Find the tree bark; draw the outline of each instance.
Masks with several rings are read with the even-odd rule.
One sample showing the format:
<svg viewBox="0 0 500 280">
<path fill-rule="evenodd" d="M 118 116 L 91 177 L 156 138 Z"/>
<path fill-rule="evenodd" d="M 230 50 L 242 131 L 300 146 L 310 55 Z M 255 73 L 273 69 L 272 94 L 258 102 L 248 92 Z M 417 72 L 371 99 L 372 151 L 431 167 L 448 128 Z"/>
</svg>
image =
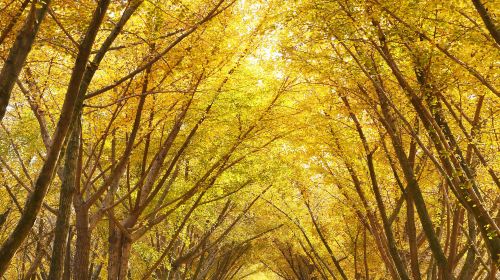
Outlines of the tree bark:
<svg viewBox="0 0 500 280">
<path fill-rule="evenodd" d="M 45 16 L 51 0 L 35 0 L 32 4 L 29 14 L 22 28 L 16 38 L 14 44 L 11 48 L 2 70 L 0 72 L 0 123 L 5 115 L 12 91 L 20 72 L 31 49 L 40 26 Z M 39 8 L 36 7 L 40 4 Z"/>
<path fill-rule="evenodd" d="M 132 242 L 129 237 L 121 233 L 120 230 L 115 228 L 114 231 L 114 235 L 110 239 L 110 252 L 108 264 L 108 280 L 121 280 L 126 279 L 128 272 L 128 264 L 130 257 L 131 248 Z"/>
<path fill-rule="evenodd" d="M 472 280 L 475 272 L 476 264 L 476 250 L 474 249 L 476 236 L 477 234 L 476 228 L 476 224 L 474 218 L 472 214 L 468 212 L 468 228 L 469 242 L 472 244 L 468 244 L 467 255 L 458 277 L 459 280 Z"/>
<path fill-rule="evenodd" d="M 31 1 L 29 0 L 24 0 L 21 5 L 21 6 L 18 11 L 13 17 L 10 21 L 8 25 L 5 27 L 0 35 L 0 45 L 2 45 L 4 41 L 8 36 L 10 32 L 13 28 L 22 15 L 22 14 L 28 5 Z"/>
<path fill-rule="evenodd" d="M 56 222 L 54 243 L 53 244 L 51 263 L 50 262 L 49 280 L 57 280 L 61 279 L 63 269 L 66 246 L 66 241 L 68 237 L 70 217 L 71 217 L 71 208 L 73 199 L 73 195 L 79 178 L 78 173 L 79 173 L 78 166 L 80 139 L 80 134 L 79 123 L 78 121 L 73 129 L 65 154 L 65 164 L 63 174 L 63 178 L 59 200 L 59 208 Z"/>
<path fill-rule="evenodd" d="M 410 254 L 410 263 L 412 275 L 415 280 L 420 280 L 421 278 L 419 263 L 418 246 L 417 241 L 415 221 L 414 206 L 413 198 L 408 195 L 406 200 L 407 208 L 407 222 L 408 238 Z"/>
<path fill-rule="evenodd" d="M 398 272 L 400 278 L 410 280 L 404 264 L 399 253 L 391 226 L 388 221 L 386 212 L 385 208 L 377 181 L 373 161 L 373 155 L 374 154 L 370 153 L 367 155 L 367 159 L 370 176 L 372 183 L 373 192 L 374 192 L 377 205 L 381 214 L 381 217 L 385 233 L 387 238 L 389 251 L 397 268 Z"/>
<path fill-rule="evenodd" d="M 70 280 L 71 278 L 72 255 L 71 252 L 71 242 L 73 234 L 71 227 L 68 235 L 65 253 L 66 255 L 64 261 L 64 269 L 63 274 L 61 279 L 64 280 Z"/>
<path fill-rule="evenodd" d="M 481 1 L 482 0 L 472 0 L 473 3 L 482 20 L 490 34 L 498 45 L 500 46 L 500 32 L 490 15 L 489 16 L 488 10 Z"/>
<path fill-rule="evenodd" d="M 76 219 L 76 245 L 74 261 L 73 266 L 73 280 L 88 280 L 89 266 L 90 260 L 89 262 L 90 253 L 91 239 L 89 227 L 89 222 L 88 211 L 86 207 L 82 207 L 82 203 L 76 201 L 75 205 Z"/>
</svg>

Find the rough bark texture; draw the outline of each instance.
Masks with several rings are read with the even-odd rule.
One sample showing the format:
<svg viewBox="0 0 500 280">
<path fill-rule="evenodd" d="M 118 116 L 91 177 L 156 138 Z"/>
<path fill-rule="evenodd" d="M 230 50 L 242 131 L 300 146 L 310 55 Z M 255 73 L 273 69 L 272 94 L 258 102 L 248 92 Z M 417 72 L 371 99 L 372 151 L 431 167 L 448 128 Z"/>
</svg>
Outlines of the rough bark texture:
<svg viewBox="0 0 500 280">
<path fill-rule="evenodd" d="M 58 213 L 55 230 L 55 235 L 52 252 L 49 275 L 48 280 L 56 280 L 61 279 L 63 269 L 67 239 L 70 225 L 71 209 L 73 197 L 77 182 L 79 145 L 80 145 L 80 133 L 79 124 L 77 123 L 72 132 L 65 155 L 65 162 L 63 174 L 63 179 L 60 193 Z"/>
<path fill-rule="evenodd" d="M 82 209 L 79 202 L 75 208 L 76 216 L 76 247 L 74 260 L 73 267 L 73 280 L 88 280 L 89 267 L 90 247 L 91 238 L 90 234 L 89 225 L 89 220 L 88 213 L 86 208 Z"/>
</svg>

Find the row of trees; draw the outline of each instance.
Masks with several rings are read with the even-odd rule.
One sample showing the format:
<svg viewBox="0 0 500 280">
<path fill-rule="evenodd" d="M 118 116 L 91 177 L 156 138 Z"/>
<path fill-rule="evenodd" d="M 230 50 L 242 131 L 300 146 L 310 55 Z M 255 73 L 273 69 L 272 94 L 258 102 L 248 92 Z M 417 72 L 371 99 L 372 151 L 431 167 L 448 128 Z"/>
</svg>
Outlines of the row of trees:
<svg viewBox="0 0 500 280">
<path fill-rule="evenodd" d="M 0 175 L 2 201 L 0 221 L 0 274 L 6 279 L 240 279 L 246 277 L 300 279 L 496 279 L 500 262 L 499 139 L 497 119 L 499 104 L 498 64 L 500 40 L 494 5 L 477 0 L 467 1 L 287 1 L 286 6 L 280 1 L 142 1 L 64 1 L 0 1 L 0 39 Z"/>
<path fill-rule="evenodd" d="M 13 24 L 4 26 L 6 54 L 2 72 L 2 181 L 5 204 L 10 206 L 4 214 L 0 255 L 0 274 L 9 279 L 99 279 L 105 275 L 110 279 L 167 279 L 213 277 L 219 279 L 234 276 L 241 268 L 242 256 L 254 240 L 276 228 L 255 229 L 248 237 L 226 241 L 235 227 L 240 225 L 257 200 L 270 187 L 251 176 L 256 170 L 246 171 L 260 153 L 283 135 L 284 131 L 265 132 L 264 119 L 273 117 L 276 104 L 292 82 L 285 79 L 254 101 L 248 98 L 253 92 L 237 88 L 237 80 L 245 74 L 243 63 L 257 43 L 251 36 L 260 31 L 257 25 L 235 36 L 241 27 L 236 24 L 243 16 L 234 12 L 235 1 L 198 3 L 127 1 L 116 3 L 105 0 L 61 3 L 46 1 L 33 1 L 26 4 L 5 3 L 2 17 L 11 17 Z M 238 201 L 231 200 L 231 194 L 245 193 Z M 236 46 L 236 40 L 244 40 L 243 44 Z"/>
<path fill-rule="evenodd" d="M 484 27 L 495 23 L 490 13 L 480 1 L 443 3 L 434 1 L 403 2 L 375 1 L 314 1 L 300 4 L 294 11 L 303 11 L 291 23 L 296 24 L 305 35 L 299 38 L 288 36 L 286 28 L 281 35 L 288 55 L 302 70 L 300 74 L 315 91 L 317 114 L 313 131 L 321 131 L 307 163 L 307 176 L 297 183 L 303 207 L 292 215 L 287 205 L 276 206 L 297 228 L 296 239 L 300 244 L 281 248 L 285 263 L 274 268 L 285 279 L 343 278 L 373 279 L 379 277 L 397 279 L 494 279 L 498 278 L 500 233 L 499 228 L 498 134 L 495 119 L 498 115 L 498 41 L 495 29 Z M 375 251 L 384 276 L 376 274 L 371 259 Z M 331 215 L 340 208 L 345 210 L 338 218 L 340 225 L 332 221 Z M 330 195 L 335 202 L 325 202 L 325 192 Z M 333 248 L 336 244 L 343 249 L 336 252 Z M 340 238 L 342 231 L 348 237 Z"/>
</svg>

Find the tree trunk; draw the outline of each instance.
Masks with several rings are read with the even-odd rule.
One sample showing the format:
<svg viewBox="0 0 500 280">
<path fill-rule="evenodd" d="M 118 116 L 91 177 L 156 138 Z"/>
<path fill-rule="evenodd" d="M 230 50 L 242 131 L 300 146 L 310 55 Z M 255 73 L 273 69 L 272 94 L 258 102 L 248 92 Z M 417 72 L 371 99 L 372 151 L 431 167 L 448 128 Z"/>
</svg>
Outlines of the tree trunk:
<svg viewBox="0 0 500 280">
<path fill-rule="evenodd" d="M 108 267 L 108 280 L 121 280 L 126 279 L 128 272 L 128 263 L 130 258 L 130 254 L 132 242 L 129 238 L 120 232 L 114 225 L 110 225 L 111 231 L 109 250 Z"/>
<path fill-rule="evenodd" d="M 70 280 L 71 278 L 72 257 L 71 250 L 71 242 L 73 234 L 71 227 L 68 235 L 65 254 L 66 254 L 64 262 L 64 272 L 63 270 L 62 280 Z"/>
<path fill-rule="evenodd" d="M 88 209 L 82 206 L 80 202 L 75 203 L 76 221 L 76 242 L 75 257 L 73 267 L 73 280 L 88 280 L 88 273 L 90 253 L 91 240 L 90 237 L 89 222 Z"/>
<path fill-rule="evenodd" d="M 415 220 L 413 200 L 410 196 L 407 196 L 406 203 L 407 201 L 407 224 L 408 238 L 410 254 L 410 263 L 412 275 L 415 280 L 421 280 L 421 275 L 419 265 L 419 261 L 418 248 L 416 232 Z"/>
<path fill-rule="evenodd" d="M 115 225 L 113 221 L 109 220 L 108 242 L 109 242 L 108 249 L 108 264 L 107 268 L 108 272 L 108 280 L 118 279 L 119 271 L 119 247 L 120 239 L 118 230 Z"/>
<path fill-rule="evenodd" d="M 78 175 L 78 165 L 80 138 L 80 134 L 79 123 L 77 122 L 72 132 L 65 154 L 65 164 L 63 174 L 63 179 L 59 201 L 59 207 L 55 230 L 55 235 L 52 252 L 49 275 L 48 280 L 59 280 L 62 274 L 67 240 L 68 236 L 69 226 L 73 196 L 76 187 Z"/>
<path fill-rule="evenodd" d="M 29 0 L 24 0 L 21 5 L 21 6 L 18 11 L 12 18 L 9 22 L 9 23 L 4 29 L 0 35 L 0 45 L 2 45 L 4 41 L 8 36 L 10 32 L 13 28 L 19 19 L 21 18 L 22 14 L 28 5 L 31 1 Z"/>
<path fill-rule="evenodd" d="M 372 186 L 374 194 L 375 194 L 376 202 L 380 212 L 382 221 L 388 244 L 388 248 L 397 269 L 400 278 L 409 280 L 410 279 L 408 275 L 404 264 L 399 253 L 390 223 L 388 221 L 386 212 L 385 208 L 377 181 L 373 162 L 372 153 L 367 154 L 367 159 Z"/>
<path fill-rule="evenodd" d="M 50 0 L 39 1 L 33 1 L 29 14 L 22 28 L 16 38 L 14 44 L 11 48 L 2 70 L 0 72 L 0 123 L 5 115 L 13 88 L 28 55 L 31 49 L 40 26 L 46 14 Z M 40 4 L 39 8 L 36 7 Z"/>
<path fill-rule="evenodd" d="M 474 218 L 472 214 L 468 212 L 467 218 L 468 220 L 468 228 L 469 242 L 472 244 L 468 244 L 468 248 L 466 258 L 459 275 L 458 280 L 472 280 L 475 272 L 476 258 L 476 252 L 474 248 L 475 244 L 475 241 L 477 233 L 476 228 L 476 224 Z"/>
<path fill-rule="evenodd" d="M 480 0 L 472 0 L 473 3 L 476 9 L 484 23 L 491 36 L 493 37 L 496 43 L 500 46 L 500 32 L 498 28 L 496 26 L 489 14 L 487 9 L 484 5 Z"/>
</svg>

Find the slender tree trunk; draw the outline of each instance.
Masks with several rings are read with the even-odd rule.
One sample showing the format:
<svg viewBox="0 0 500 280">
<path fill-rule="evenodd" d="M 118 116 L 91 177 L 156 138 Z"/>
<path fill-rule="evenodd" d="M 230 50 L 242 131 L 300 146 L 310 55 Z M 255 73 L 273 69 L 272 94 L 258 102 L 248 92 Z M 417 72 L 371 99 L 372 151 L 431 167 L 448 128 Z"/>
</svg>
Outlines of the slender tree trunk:
<svg viewBox="0 0 500 280">
<path fill-rule="evenodd" d="M 420 280 L 421 278 L 419 262 L 418 248 L 416 230 L 415 222 L 415 218 L 413 200 L 408 194 L 406 199 L 407 209 L 407 222 L 406 220 L 408 234 L 408 238 L 410 254 L 410 263 L 412 275 L 415 280 Z"/>
<path fill-rule="evenodd" d="M 469 242 L 472 244 L 468 244 L 468 246 L 466 258 L 459 275 L 458 280 L 472 280 L 476 269 L 476 250 L 474 249 L 476 236 L 477 234 L 476 228 L 476 224 L 474 218 L 472 214 L 468 212 L 467 218 L 468 220 L 468 228 Z"/>
<path fill-rule="evenodd" d="M 332 249 L 331 248 L 328 243 L 320 228 L 320 226 L 313 213 L 308 202 L 306 201 L 305 200 L 306 206 L 307 208 L 314 226 L 319 236 L 321 241 L 327 250 L 334 264 L 342 278 L 343 279 L 347 280 L 348 279 L 345 273 L 338 260 L 335 256 Z"/>
<path fill-rule="evenodd" d="M 80 138 L 80 133 L 79 124 L 78 121 L 73 129 L 65 154 L 65 164 L 63 174 L 63 179 L 60 194 L 59 203 L 59 207 L 55 230 L 55 236 L 53 245 L 51 263 L 50 262 L 49 280 L 59 280 L 62 276 L 66 246 L 67 248 L 66 241 L 68 237 L 69 227 L 73 197 L 77 182 L 78 165 Z"/>
<path fill-rule="evenodd" d="M 407 190 L 408 188 L 409 195 L 413 197 L 416 208 L 419 215 L 422 226 L 425 233 L 434 256 L 441 269 L 445 275 L 445 280 L 448 276 L 447 267 L 448 269 L 447 261 L 435 231 L 422 194 L 417 180 L 416 180 L 414 172 L 403 151 L 402 151 L 400 142 L 396 140 L 396 137 L 392 131 L 389 133 L 393 141 L 393 147 L 396 153 L 408 185 Z"/>
<path fill-rule="evenodd" d="M 128 273 L 128 261 L 129 263 L 132 241 L 129 236 L 126 236 L 119 228 L 115 226 L 113 221 L 109 221 L 109 240 L 108 253 L 109 251 L 108 260 L 108 280 L 122 280 L 126 278 Z"/>
<path fill-rule="evenodd" d="M 108 280 L 112 280 L 123 279 L 127 273 L 128 263 L 132 241 L 127 238 L 114 223 L 119 221 L 109 220 L 108 228 L 110 243 L 108 247 Z M 116 179 L 112 181 L 111 187 L 107 195 L 108 204 L 111 205 L 114 203 L 114 197 L 119 185 L 119 180 L 125 171 L 126 165 L 130 156 L 135 139 L 140 126 L 141 117 L 146 99 L 146 95 L 151 67 L 147 67 L 142 87 L 141 96 L 139 101 L 133 126 L 130 137 L 127 141 L 127 147 L 124 155 L 116 165 L 114 175 Z M 133 221 L 130 226 L 131 229 L 137 220 L 138 219 L 134 217 Z M 113 214 L 113 209 L 109 209 L 112 216 Z M 115 160 L 114 155 L 113 157 L 113 163 Z M 113 151 L 114 149 L 114 140 L 113 142 Z"/>
<path fill-rule="evenodd" d="M 6 112 L 12 91 L 20 72 L 31 49 L 40 26 L 45 16 L 51 0 L 35 0 L 32 4 L 29 14 L 22 28 L 16 38 L 14 44 L 11 48 L 2 70 L 0 72 L 0 122 L 1 122 Z"/>
<path fill-rule="evenodd" d="M 27 280 L 32 279 L 36 277 L 36 272 L 40 267 L 42 263 L 44 256 L 43 251 L 44 243 L 43 245 L 43 240 L 41 236 L 43 236 L 43 227 L 40 227 L 40 229 L 38 233 L 40 238 L 37 242 L 36 250 L 35 252 L 35 256 L 31 263 L 29 268 L 25 275 L 23 276 L 22 280 Z M 50 239 L 49 242 L 50 244 Z"/>
<path fill-rule="evenodd" d="M 397 269 L 400 278 L 409 280 L 410 279 L 408 275 L 404 264 L 399 253 L 390 223 L 388 221 L 386 212 L 385 208 L 377 181 L 374 168 L 372 153 L 367 154 L 367 160 L 373 189 L 375 196 L 377 205 L 381 214 L 384 229 L 387 238 L 389 250 Z"/>
<path fill-rule="evenodd" d="M 4 41 L 8 36 L 10 32 L 13 28 L 19 19 L 21 18 L 22 14 L 28 5 L 31 1 L 29 0 L 24 0 L 21 5 L 21 6 L 18 11 L 12 18 L 9 22 L 9 23 L 2 31 L 0 35 L 0 45 L 2 45 Z"/>
<path fill-rule="evenodd" d="M 89 271 L 91 239 L 89 226 L 89 222 L 88 209 L 82 206 L 81 202 L 75 203 L 76 221 L 76 245 L 74 261 L 73 268 L 73 280 L 88 280 Z"/>
<path fill-rule="evenodd" d="M 392 118 L 389 113 L 388 102 L 387 98 L 382 90 L 379 89 L 379 96 L 381 99 L 382 111 L 384 115 L 384 125 L 391 139 L 392 145 L 396 153 L 396 155 L 401 167 L 407 184 L 408 195 L 412 197 L 425 234 L 429 242 L 429 244 L 435 258 L 446 275 L 447 268 L 447 260 L 445 256 L 436 234 L 422 194 L 420 188 L 418 181 L 416 179 L 413 168 L 402 147 L 402 143 L 397 134 L 396 133 Z"/>
<path fill-rule="evenodd" d="M 454 269 L 456 265 L 456 260 L 458 248 L 459 243 L 458 245 L 460 234 L 460 226 L 462 225 L 463 221 L 463 215 L 464 213 L 463 208 L 456 207 L 453 217 L 453 222 L 451 230 L 450 242 L 449 249 L 449 254 L 448 258 L 449 262 L 449 270 L 453 272 Z"/>
<path fill-rule="evenodd" d="M 406 203 L 406 215 L 407 219 L 406 221 L 410 258 L 410 263 L 411 273 L 414 280 L 421 280 L 421 274 L 420 270 L 419 257 L 417 235 L 417 231 L 415 223 L 415 217 L 414 202 L 413 197 L 408 195 L 408 192 L 404 192 L 404 195 Z M 415 170 L 417 147 L 418 143 L 413 139 L 410 143 L 410 147 L 408 157 L 411 167 Z M 415 120 L 415 130 L 418 131 L 419 129 L 419 122 L 417 117 Z M 392 160 L 390 160 L 394 173 L 395 176 L 398 176 L 396 172 L 395 166 L 393 165 Z"/>
<path fill-rule="evenodd" d="M 500 46 L 500 32 L 488 12 L 488 10 L 481 1 L 482 0 L 472 0 L 473 3 L 476 9 L 490 34 L 498 45 Z M 494 3 L 491 4 L 494 5 Z"/>
<path fill-rule="evenodd" d="M 392 279 L 398 279 L 397 271 L 392 261 L 389 257 L 387 242 L 384 235 L 381 232 L 380 226 L 377 221 L 371 208 L 361 187 L 361 182 L 355 171 L 353 166 L 351 162 L 345 157 L 344 157 L 343 161 L 349 173 L 353 183 L 356 191 L 362 203 L 363 207 L 365 211 L 368 222 L 366 226 L 370 231 L 374 238 L 375 244 L 376 244 L 381 257 L 387 269 L 391 275 Z M 343 150 L 337 138 L 333 135 L 335 139 L 338 150 Z M 335 176 L 331 170 L 328 170 L 332 176 Z M 343 192 L 345 197 L 349 198 L 346 192 Z M 341 185 L 338 185 L 339 189 L 343 190 Z M 363 217 L 361 213 L 359 213 L 359 218 Z M 356 205 L 352 207 L 356 209 Z"/>
<path fill-rule="evenodd" d="M 128 265 L 130 257 L 132 241 L 125 236 L 123 234 L 121 240 L 122 238 L 120 249 L 120 257 L 119 276 L 117 280 L 120 280 L 125 279 L 130 272 L 128 269 Z"/>
<path fill-rule="evenodd" d="M 71 278 L 72 255 L 71 252 L 71 242 L 73 234 L 71 227 L 68 235 L 65 254 L 66 254 L 64 262 L 64 272 L 63 270 L 62 280 L 70 280 Z"/>
<path fill-rule="evenodd" d="M 363 231 L 363 258 L 365 277 L 368 280 L 369 280 L 369 271 L 367 251 L 367 239 L 366 228 L 364 228 Z"/>
<path fill-rule="evenodd" d="M 108 262 L 107 269 L 108 273 L 107 274 L 108 280 L 114 280 L 118 279 L 119 273 L 119 258 L 120 238 L 118 230 L 114 224 L 110 219 L 108 227 L 108 239 L 109 243 L 108 248 Z"/>
<path fill-rule="evenodd" d="M 83 197 L 79 196 L 79 205 L 75 205 L 75 209 L 77 212 L 77 226 L 79 223 L 80 233 L 77 229 L 77 239 L 75 257 L 75 264 L 74 273 L 75 277 L 82 277 L 79 279 L 86 279 L 89 273 L 88 269 L 90 261 L 90 238 L 91 230 L 89 226 L 89 208 L 93 201 L 84 201 Z M 133 3 L 125 9 L 120 19 L 106 39 L 96 54 L 91 65 L 94 67 L 87 67 L 81 84 L 79 90 L 79 98 L 77 101 L 78 112 L 80 115 L 85 95 L 98 66 L 114 41 L 120 33 L 126 23 L 137 9 L 143 2 L 142 0 L 139 1 L 133 1 Z M 124 167 L 132 148 L 130 144 L 125 154 L 123 166 Z M 141 97 L 139 113 L 139 115 L 145 100 Z M 119 177 L 123 172 L 121 167 L 118 172 L 114 171 L 119 175 L 110 177 Z M 78 240 L 82 240 L 84 242 L 78 242 Z"/>
<path fill-rule="evenodd" d="M 431 249 L 439 267 L 445 278 L 452 278 L 448 270 L 448 262 L 435 231 L 429 214 L 419 185 L 410 162 L 402 149 L 402 143 L 395 132 L 395 128 L 390 126 L 394 123 L 393 120 L 387 118 L 388 102 L 390 102 L 386 96 L 384 91 L 379 89 L 379 95 L 381 99 L 381 104 L 386 107 L 382 109 L 384 114 L 386 115 L 387 125 L 386 124 L 387 131 L 391 138 L 395 152 L 399 161 L 408 184 L 409 194 L 414 197 L 414 202 L 422 224 L 423 229 L 429 242 Z M 394 75 L 398 81 L 401 87 L 413 97 L 414 93 L 409 85 L 402 75 L 391 54 L 386 43 L 385 35 L 377 22 L 373 20 L 374 26 L 378 29 L 379 37 L 382 47 L 378 48 L 383 58 L 391 69 Z M 425 125 L 426 119 L 421 118 Z M 414 97 L 409 99 L 414 102 Z"/>
</svg>

